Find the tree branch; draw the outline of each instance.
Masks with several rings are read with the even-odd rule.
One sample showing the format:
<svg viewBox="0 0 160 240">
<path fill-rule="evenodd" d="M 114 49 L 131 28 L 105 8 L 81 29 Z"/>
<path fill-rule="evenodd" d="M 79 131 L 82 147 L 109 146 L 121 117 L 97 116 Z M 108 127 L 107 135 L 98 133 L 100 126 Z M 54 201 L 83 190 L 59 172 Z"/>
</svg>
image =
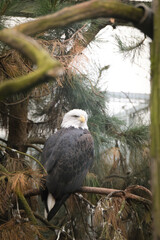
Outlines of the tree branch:
<svg viewBox="0 0 160 240">
<path fill-rule="evenodd" d="M 39 33 L 47 30 L 53 28 L 63 27 L 75 22 L 83 20 L 97 18 L 102 17 L 109 18 L 111 17 L 120 19 L 131 22 L 134 24 L 138 24 L 142 18 L 143 16 L 143 9 L 138 8 L 115 1 L 101 0 L 92 0 L 86 2 L 69 7 L 67 7 L 53 14 L 41 17 L 34 21 L 29 22 L 22 24 L 19 25 L 14 28 L 15 29 L 19 31 L 28 35 L 34 35 L 37 33 Z"/>
<path fill-rule="evenodd" d="M 32 148 L 36 150 L 41 153 L 42 153 L 42 149 L 41 149 L 38 147 L 32 144 L 26 144 L 24 145 L 30 148 Z"/>
<path fill-rule="evenodd" d="M 41 47 L 36 41 L 31 38 L 26 36 L 19 32 L 13 29 L 5 29 L 1 31 L 0 32 L 0 40 L 6 43 L 10 46 L 20 51 L 21 52 L 30 59 L 37 65 L 37 69 L 35 71 L 28 74 L 24 76 L 18 77 L 14 79 L 9 80 L 5 80 L 1 83 L 0 88 L 0 97 L 1 99 L 9 95 L 28 90 L 36 85 L 45 81 L 46 81 L 47 77 L 52 79 L 57 76 L 62 72 L 62 68 L 60 62 L 59 62 L 55 59 L 50 57 L 50 55 L 45 51 Z"/>
<path fill-rule="evenodd" d="M 34 216 L 47 226 L 47 228 L 53 231 L 55 231 L 55 229 L 60 231 L 68 237 L 68 239 L 73 239 L 65 230 L 61 228 L 50 223 L 44 218 L 35 212 L 33 212 Z"/>
<path fill-rule="evenodd" d="M 0 138 L 0 141 L 4 142 L 6 145 L 8 141 L 2 138 Z"/>
<path fill-rule="evenodd" d="M 150 206 L 152 203 L 151 201 L 147 199 L 131 193 L 127 191 L 127 189 L 123 191 L 122 190 L 112 189 L 105 188 L 93 187 L 85 187 L 87 186 L 83 187 L 77 192 L 88 193 L 93 193 L 97 194 L 106 195 L 113 194 L 112 196 L 118 197 L 118 196 L 120 197 L 123 192 L 123 196 L 124 195 L 126 199 L 134 199 L 134 200 L 149 204 Z"/>
<path fill-rule="evenodd" d="M 79 193 L 91 193 L 103 195 L 107 195 L 112 194 L 109 196 L 115 197 L 119 197 L 123 195 L 126 199 L 130 199 L 138 201 L 151 206 L 152 202 L 151 200 L 147 199 L 137 195 L 131 193 L 127 191 L 127 189 L 123 191 L 124 190 L 112 189 L 107 188 L 93 187 L 89 187 L 85 186 L 76 191 Z M 24 193 L 24 195 L 25 197 L 32 196 L 40 195 L 40 190 L 38 189 L 32 189 L 34 190 L 29 190 Z M 145 191 L 149 191 L 148 189 Z M 143 188 L 144 190 L 144 187 Z"/>
<path fill-rule="evenodd" d="M 0 147 L 10 150 L 13 152 L 15 152 L 25 156 L 28 157 L 36 162 L 43 170 L 45 174 L 47 173 L 46 170 L 40 161 L 34 157 L 29 154 L 19 151 L 15 149 L 11 148 L 7 146 L 1 145 L 0 143 Z M 0 163 L 0 167 L 1 169 L 1 165 Z"/>
<path fill-rule="evenodd" d="M 44 144 L 46 140 L 45 138 L 29 138 L 26 144 L 40 144 L 44 145 Z"/>
<path fill-rule="evenodd" d="M 15 191 L 19 199 L 22 204 L 29 219 L 32 223 L 36 225 L 37 223 L 36 219 L 27 201 L 22 193 L 18 188 L 16 191 Z"/>
</svg>

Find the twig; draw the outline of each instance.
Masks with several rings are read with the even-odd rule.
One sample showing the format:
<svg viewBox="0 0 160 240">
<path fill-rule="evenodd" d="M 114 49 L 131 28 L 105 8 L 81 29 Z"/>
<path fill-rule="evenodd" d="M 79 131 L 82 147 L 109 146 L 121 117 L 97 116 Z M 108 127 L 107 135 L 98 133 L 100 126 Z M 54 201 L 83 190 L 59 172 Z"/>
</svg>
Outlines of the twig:
<svg viewBox="0 0 160 240">
<path fill-rule="evenodd" d="M 47 226 L 50 230 L 55 231 L 55 229 L 59 230 L 63 233 L 70 239 L 72 239 L 72 237 L 65 231 L 61 228 L 52 224 L 51 224 L 45 219 L 41 216 L 35 212 L 33 212 L 34 216 Z"/>
<path fill-rule="evenodd" d="M 8 170 L 1 164 L 0 165 L 0 171 L 4 172 L 5 174 L 9 174 Z"/>
<path fill-rule="evenodd" d="M 27 96 L 18 101 L 9 103 L 3 102 L 5 101 L 0 101 L 2 103 L 6 106 L 15 105 L 19 104 L 25 101 L 29 98 L 29 95 L 27 95 Z"/>
<path fill-rule="evenodd" d="M 88 200 L 81 195 L 81 196 L 77 193 L 75 193 L 76 197 L 77 197 L 82 200 L 87 204 L 91 206 L 93 208 L 95 208 L 95 205 L 94 205 Z"/>
<path fill-rule="evenodd" d="M 91 237 L 86 226 L 86 224 L 84 218 L 82 209 L 77 200 L 76 198 L 76 202 L 81 216 L 83 225 L 84 227 L 84 229 L 86 233 L 90 240 L 91 240 Z"/>
<path fill-rule="evenodd" d="M 7 140 L 6 140 L 2 138 L 0 138 L 0 142 L 1 141 L 7 144 Z"/>
<path fill-rule="evenodd" d="M 36 146 L 31 144 L 25 144 L 25 146 L 32 148 L 33 148 L 39 152 L 42 153 L 42 150 Z"/>
<path fill-rule="evenodd" d="M 142 191 L 147 193 L 147 194 L 150 198 L 151 200 L 152 198 L 152 194 L 150 190 L 143 186 L 139 185 L 133 185 L 128 187 L 127 186 L 126 191 L 132 193 L 133 192 L 134 194 L 134 191 L 138 190 L 142 190 Z"/>
<path fill-rule="evenodd" d="M 6 116 L 10 118 L 18 119 L 19 120 L 24 123 L 28 123 L 28 119 L 27 121 L 25 121 L 21 118 L 15 116 L 11 114 L 7 113 L 4 111 L 0 110 L 0 114 L 1 113 Z M 2 101 L 1 100 L 1 102 L 2 102 Z"/>
<path fill-rule="evenodd" d="M 39 164 L 46 174 L 47 174 L 46 170 L 42 164 L 41 164 L 39 160 L 28 154 L 17 150 L 11 148 L 0 144 L 0 147 L 3 147 L 17 153 L 21 154 L 30 158 L 37 162 Z"/>
<path fill-rule="evenodd" d="M 129 175 L 122 176 L 120 175 L 115 174 L 107 176 L 106 176 L 104 180 L 104 183 L 106 179 L 113 178 L 120 178 L 125 179 L 129 177 Z"/>
<path fill-rule="evenodd" d="M 70 230 L 72 234 L 72 238 L 75 239 L 74 232 L 74 230 L 72 218 L 70 210 L 68 209 L 65 203 L 64 202 L 64 206 L 67 213 L 67 215 L 69 215 L 70 220 L 69 221 L 71 225 Z M 65 223 L 64 227 L 66 225 Z"/>
</svg>

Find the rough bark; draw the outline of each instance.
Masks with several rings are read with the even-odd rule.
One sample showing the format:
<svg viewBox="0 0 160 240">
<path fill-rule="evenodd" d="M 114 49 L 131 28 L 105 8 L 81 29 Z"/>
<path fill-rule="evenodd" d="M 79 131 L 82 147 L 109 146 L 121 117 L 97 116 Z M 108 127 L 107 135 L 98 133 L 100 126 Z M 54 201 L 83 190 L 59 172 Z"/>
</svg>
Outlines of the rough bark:
<svg viewBox="0 0 160 240">
<path fill-rule="evenodd" d="M 10 118 L 9 116 L 9 128 L 8 143 L 7 145 L 12 148 L 16 149 L 23 152 L 26 152 L 27 148 L 26 146 L 27 136 L 27 123 L 28 105 L 28 100 L 25 101 L 21 103 L 9 107 Z"/>
</svg>

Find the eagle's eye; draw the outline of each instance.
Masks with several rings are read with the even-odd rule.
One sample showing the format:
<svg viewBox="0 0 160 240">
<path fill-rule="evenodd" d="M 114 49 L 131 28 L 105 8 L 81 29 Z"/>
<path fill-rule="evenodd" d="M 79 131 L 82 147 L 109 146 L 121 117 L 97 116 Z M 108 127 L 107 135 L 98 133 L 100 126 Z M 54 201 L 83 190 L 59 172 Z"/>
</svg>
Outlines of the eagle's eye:
<svg viewBox="0 0 160 240">
<path fill-rule="evenodd" d="M 76 115 L 73 115 L 73 117 L 78 118 L 80 116 Z"/>
</svg>

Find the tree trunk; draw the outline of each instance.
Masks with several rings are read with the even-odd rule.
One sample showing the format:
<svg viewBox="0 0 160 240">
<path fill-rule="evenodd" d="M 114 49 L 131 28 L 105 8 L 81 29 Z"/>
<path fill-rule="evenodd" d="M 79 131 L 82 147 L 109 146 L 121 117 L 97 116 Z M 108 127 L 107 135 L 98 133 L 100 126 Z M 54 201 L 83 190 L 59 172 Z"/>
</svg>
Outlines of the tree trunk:
<svg viewBox="0 0 160 240">
<path fill-rule="evenodd" d="M 12 148 L 16 149 L 23 152 L 26 152 L 27 149 L 25 145 L 27 140 L 27 122 L 28 104 L 28 99 L 24 101 L 15 105 L 9 106 L 9 115 L 10 113 L 9 122 L 9 129 L 8 142 L 8 146 Z"/>
<path fill-rule="evenodd" d="M 154 40 L 152 44 L 151 63 L 152 61 L 152 82 L 151 103 L 151 154 L 153 159 L 152 174 L 153 199 L 153 206 L 154 228 L 154 240 L 160 240 L 160 2 L 159 0 L 155 0 L 154 3 L 155 16 L 154 17 Z"/>
</svg>

